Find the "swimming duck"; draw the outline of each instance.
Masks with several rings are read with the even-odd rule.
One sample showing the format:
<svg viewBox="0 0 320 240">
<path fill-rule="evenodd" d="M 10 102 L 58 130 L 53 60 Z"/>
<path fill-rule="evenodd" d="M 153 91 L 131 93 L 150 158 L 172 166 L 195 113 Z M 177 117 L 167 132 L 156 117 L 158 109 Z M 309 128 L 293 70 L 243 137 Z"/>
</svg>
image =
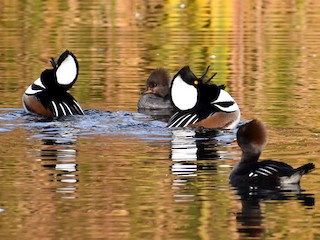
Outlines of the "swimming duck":
<svg viewBox="0 0 320 240">
<path fill-rule="evenodd" d="M 258 162 L 261 153 L 267 142 L 267 132 L 265 126 L 258 120 L 253 120 L 241 126 L 237 133 L 237 141 L 242 151 L 242 156 L 240 161 L 232 171 L 229 178 L 230 182 L 233 186 L 251 186 L 270 187 L 285 186 L 291 184 L 299 184 L 301 177 L 315 168 L 314 163 L 308 163 L 297 168 L 294 168 L 283 162 L 268 160 Z"/>
<path fill-rule="evenodd" d="M 161 68 L 154 70 L 148 78 L 146 82 L 146 89 L 143 93 L 139 100 L 138 105 L 138 109 L 172 109 L 173 107 L 169 95 L 169 90 L 171 79 L 169 74 L 165 69 Z"/>
<path fill-rule="evenodd" d="M 222 85 L 218 86 L 214 84 L 209 84 L 210 80 L 216 75 L 216 73 L 206 81 L 203 81 L 209 69 L 209 66 L 201 78 L 197 78 L 190 69 L 189 66 L 184 66 L 173 78 L 170 89 L 172 103 L 173 103 L 177 111 L 169 120 L 168 125 L 169 128 L 174 127 L 192 127 L 201 126 L 207 128 L 211 128 L 232 129 L 236 127 L 240 120 L 240 110 L 237 104 L 230 94 L 224 90 L 226 86 Z"/>
<path fill-rule="evenodd" d="M 42 72 L 39 78 L 30 85 L 25 92 L 22 99 L 23 105 L 25 110 L 30 113 L 33 113 L 50 118 L 57 118 L 68 115 L 83 115 L 84 113 L 78 102 L 74 99 L 72 95 L 67 92 L 77 80 L 79 69 L 78 62 L 75 56 L 70 51 L 66 50 L 59 58 L 57 62 L 52 58 L 50 61 L 53 69 L 47 69 Z"/>
</svg>

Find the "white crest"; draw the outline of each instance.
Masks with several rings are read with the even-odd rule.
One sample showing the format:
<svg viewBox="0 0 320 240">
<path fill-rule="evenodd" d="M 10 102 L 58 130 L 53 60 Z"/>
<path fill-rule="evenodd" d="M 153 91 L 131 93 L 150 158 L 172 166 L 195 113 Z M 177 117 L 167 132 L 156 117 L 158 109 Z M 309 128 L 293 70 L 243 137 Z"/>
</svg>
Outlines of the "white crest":
<svg viewBox="0 0 320 240">
<path fill-rule="evenodd" d="M 225 112 L 233 112 L 239 110 L 239 108 L 237 104 L 234 99 L 233 99 L 229 93 L 221 89 L 218 98 L 214 101 L 211 102 L 211 104 L 215 104 L 219 109 Z M 230 106 L 228 107 L 224 107 L 217 104 L 222 103 L 224 102 L 232 102 L 234 103 Z"/>
<path fill-rule="evenodd" d="M 187 110 L 192 108 L 196 105 L 197 101 L 198 93 L 196 88 L 192 85 L 187 84 L 181 77 L 179 74 L 173 81 L 171 90 L 171 94 L 172 100 L 175 106 L 181 110 Z"/>
<path fill-rule="evenodd" d="M 77 66 L 75 60 L 72 55 L 68 55 L 68 56 L 61 64 L 58 68 L 56 72 L 57 82 L 62 85 L 68 85 L 70 84 L 76 79 L 77 75 Z"/>
</svg>

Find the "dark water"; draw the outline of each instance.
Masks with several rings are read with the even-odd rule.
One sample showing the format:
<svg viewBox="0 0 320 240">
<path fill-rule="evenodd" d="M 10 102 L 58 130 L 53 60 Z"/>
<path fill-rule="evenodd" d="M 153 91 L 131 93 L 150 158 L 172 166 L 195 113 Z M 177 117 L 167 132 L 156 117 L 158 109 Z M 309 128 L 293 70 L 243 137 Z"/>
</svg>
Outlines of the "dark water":
<svg viewBox="0 0 320 240">
<path fill-rule="evenodd" d="M 255 239 L 320 239 L 319 185 L 320 181 L 318 169 L 303 178 L 300 187 L 272 191 L 252 189 L 246 191 L 233 189 L 228 182 L 228 176 L 241 155 L 235 139 L 236 130 L 177 129 L 169 130 L 164 122 L 137 111 L 137 103 L 146 79 L 154 68 L 166 67 L 172 76 L 184 65 L 189 65 L 199 77 L 209 64 L 218 74 L 213 81 L 218 84 L 225 84 L 242 111 L 242 122 L 255 118 L 262 120 L 268 127 L 269 142 L 261 158 L 282 160 L 296 167 L 307 162 L 314 162 L 318 168 L 320 129 L 320 112 L 319 108 L 320 6 L 316 1 L 252 1 L 248 0 L 218 1 L 96 1 L 86 2 L 80 1 L 32 2 L 12 0 L 0 3 L 0 211 L 0 237 L 4 239 Z M 80 67 L 79 78 L 71 92 L 84 108 L 86 115 L 52 121 L 25 114 L 22 109 L 21 96 L 30 83 L 37 79 L 42 71 L 50 66 L 50 56 L 57 57 L 67 48 L 77 56 Z"/>
</svg>

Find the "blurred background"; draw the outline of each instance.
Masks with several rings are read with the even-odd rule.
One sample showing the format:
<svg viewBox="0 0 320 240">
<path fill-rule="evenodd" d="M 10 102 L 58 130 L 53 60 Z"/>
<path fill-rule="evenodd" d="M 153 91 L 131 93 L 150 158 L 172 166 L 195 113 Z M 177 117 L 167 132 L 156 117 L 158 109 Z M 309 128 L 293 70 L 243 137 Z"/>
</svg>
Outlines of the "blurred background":
<svg viewBox="0 0 320 240">
<path fill-rule="evenodd" d="M 320 82 L 319 78 L 320 40 L 320 2 L 309 0 L 142 0 L 43 1 L 4 0 L 0 2 L 0 186 L 0 237 L 26 239 L 175 239 L 284 239 L 288 238 L 317 239 L 320 235 L 320 214 L 317 202 L 320 177 L 317 170 L 303 179 L 302 190 L 287 194 L 261 196 L 251 199 L 237 194 L 228 184 L 228 176 L 241 154 L 235 141 L 235 131 L 202 135 L 191 131 L 170 131 L 161 123 L 137 113 L 137 103 L 147 78 L 154 69 L 164 67 L 173 75 L 187 64 L 197 76 L 201 76 L 207 67 L 211 66 L 210 73 L 219 72 L 212 82 L 225 85 L 240 107 L 243 121 L 258 118 L 267 124 L 270 139 L 262 158 L 280 159 L 296 167 L 309 161 L 316 163 L 319 157 L 320 110 L 319 105 Z M 89 115 L 82 118 L 48 122 L 23 115 L 21 98 L 27 87 L 38 78 L 43 70 L 50 67 L 50 57 L 58 57 L 66 49 L 73 51 L 79 62 L 80 70 L 78 79 L 71 92 Z"/>
</svg>

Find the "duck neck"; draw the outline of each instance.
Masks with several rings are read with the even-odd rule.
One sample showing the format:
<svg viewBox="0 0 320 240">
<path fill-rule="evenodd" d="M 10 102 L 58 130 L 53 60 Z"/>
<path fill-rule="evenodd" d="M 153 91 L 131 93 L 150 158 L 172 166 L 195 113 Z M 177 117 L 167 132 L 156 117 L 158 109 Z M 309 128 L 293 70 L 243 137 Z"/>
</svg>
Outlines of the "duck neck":
<svg viewBox="0 0 320 240">
<path fill-rule="evenodd" d="M 258 153 L 254 153 L 242 152 L 242 155 L 240 163 L 252 163 L 257 162 L 259 158 L 261 153 L 260 152 Z"/>
</svg>

